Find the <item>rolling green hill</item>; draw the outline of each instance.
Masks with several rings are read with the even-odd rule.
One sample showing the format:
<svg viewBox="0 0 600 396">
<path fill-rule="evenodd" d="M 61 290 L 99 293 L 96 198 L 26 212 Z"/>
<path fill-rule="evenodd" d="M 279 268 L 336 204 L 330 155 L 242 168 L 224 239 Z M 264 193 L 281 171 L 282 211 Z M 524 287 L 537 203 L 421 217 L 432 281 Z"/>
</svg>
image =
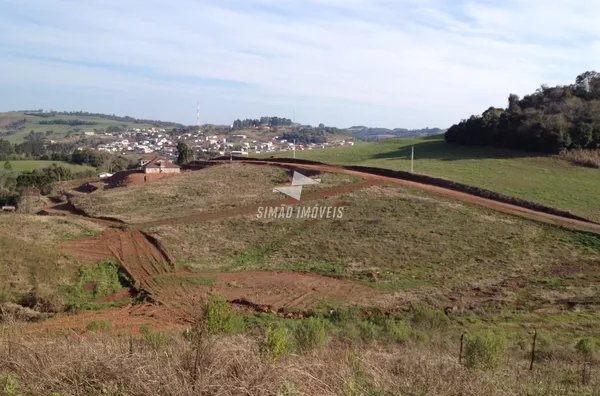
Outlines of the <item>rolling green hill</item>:
<svg viewBox="0 0 600 396">
<path fill-rule="evenodd" d="M 82 112 L 56 113 L 26 111 L 0 113 L 0 138 L 16 143 L 22 142 L 31 131 L 44 133 L 48 140 L 52 140 L 65 137 L 71 130 L 73 135 L 92 130 L 97 129 L 105 130 L 109 127 L 132 128 L 144 128 L 161 127 L 166 129 L 181 126 L 180 124 L 168 122 L 147 120 L 137 120 L 133 118 Z"/>
<path fill-rule="evenodd" d="M 49 167 L 53 164 L 69 168 L 74 172 L 84 171 L 91 170 L 95 171 L 95 168 L 88 166 L 77 165 L 59 161 L 53 161 L 31 160 L 19 160 L 17 161 L 9 161 L 13 171 L 23 172 L 32 171 L 36 169 Z"/>
<path fill-rule="evenodd" d="M 488 147 L 477 147 L 446 144 L 441 134 L 433 137 L 409 139 L 394 139 L 373 143 L 358 143 L 354 146 L 296 152 L 296 158 L 319 161 L 334 164 L 371 166 L 406 171 L 410 170 L 411 146 L 415 151 L 414 172 L 444 178 L 569 211 L 573 213 L 600 222 L 600 170 L 575 166 L 557 156 Z M 292 157 L 292 151 L 264 154 L 260 156 Z"/>
</svg>

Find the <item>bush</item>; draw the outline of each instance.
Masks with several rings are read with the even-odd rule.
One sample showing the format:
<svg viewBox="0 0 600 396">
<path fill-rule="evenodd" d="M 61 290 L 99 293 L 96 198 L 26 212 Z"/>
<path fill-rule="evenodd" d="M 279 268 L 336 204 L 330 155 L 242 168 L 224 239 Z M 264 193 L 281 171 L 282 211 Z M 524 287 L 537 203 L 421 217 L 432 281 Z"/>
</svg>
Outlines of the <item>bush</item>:
<svg viewBox="0 0 600 396">
<path fill-rule="evenodd" d="M 600 168 L 600 150 L 593 150 L 577 149 L 575 150 L 571 150 L 561 154 L 563 158 L 577 165 L 593 168 Z"/>
<path fill-rule="evenodd" d="M 586 361 L 591 361 L 595 360 L 596 356 L 596 350 L 598 346 L 598 342 L 594 339 L 589 337 L 586 337 L 579 340 L 575 347 L 576 350 L 583 356 Z"/>
<path fill-rule="evenodd" d="M 277 359 L 290 353 L 290 346 L 288 334 L 288 330 L 285 328 L 275 328 L 270 326 L 266 331 L 266 336 L 261 346 L 261 352 L 269 355 L 275 359 Z"/>
<path fill-rule="evenodd" d="M 228 334 L 232 334 L 238 332 L 243 326 L 243 320 L 234 313 L 228 301 L 217 294 L 211 294 L 203 309 L 203 321 L 204 331 L 207 335 Z"/>
<path fill-rule="evenodd" d="M 328 323 L 321 318 L 311 317 L 300 322 L 296 328 L 294 334 L 297 345 L 300 350 L 305 352 L 314 349 L 319 349 L 326 344 L 328 336 Z"/>
<path fill-rule="evenodd" d="M 367 320 L 363 320 L 358 323 L 358 328 L 360 329 L 363 340 L 367 341 L 372 340 L 378 339 L 382 331 L 382 327 L 372 322 Z"/>
<path fill-rule="evenodd" d="M 87 325 L 87 330 L 89 331 L 96 332 L 109 331 L 113 328 L 112 327 L 111 323 L 105 320 L 94 320 Z"/>
<path fill-rule="evenodd" d="M 169 345 L 171 341 L 171 337 L 163 331 L 151 331 L 147 326 L 143 326 L 139 329 L 144 336 L 146 342 L 156 351 L 158 351 L 163 348 Z"/>
<path fill-rule="evenodd" d="M 388 319 L 383 322 L 383 333 L 390 341 L 399 343 L 406 342 L 410 337 L 411 329 L 409 324 L 405 322 L 401 321 L 397 321 L 393 319 Z"/>
<path fill-rule="evenodd" d="M 466 365 L 470 368 L 493 369 L 498 367 L 505 362 L 507 355 L 507 340 L 504 334 L 487 331 L 466 339 L 465 356 Z"/>
<path fill-rule="evenodd" d="M 535 357 L 535 361 L 550 361 L 555 357 L 556 353 L 556 349 L 553 341 L 550 337 L 546 335 L 542 335 L 538 334 L 536 338 Z M 530 343 L 527 343 L 529 348 L 531 347 Z"/>
<path fill-rule="evenodd" d="M 412 322 L 413 326 L 422 330 L 433 330 L 447 328 L 450 322 L 449 319 L 442 311 L 434 310 L 424 307 L 412 307 Z"/>
<path fill-rule="evenodd" d="M 1 384 L 2 395 L 11 396 L 15 396 L 20 395 L 19 388 L 20 388 L 18 378 L 14 375 L 10 373 L 6 373 L 8 374 L 3 375 L 1 379 L 0 386 Z"/>
</svg>

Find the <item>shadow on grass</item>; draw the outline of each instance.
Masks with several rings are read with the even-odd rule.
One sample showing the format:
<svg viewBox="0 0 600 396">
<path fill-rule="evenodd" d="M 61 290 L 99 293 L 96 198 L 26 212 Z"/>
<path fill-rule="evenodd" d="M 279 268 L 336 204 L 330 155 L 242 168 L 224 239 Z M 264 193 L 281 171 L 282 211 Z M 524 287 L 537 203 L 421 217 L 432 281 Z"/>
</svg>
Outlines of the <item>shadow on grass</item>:
<svg viewBox="0 0 600 396">
<path fill-rule="evenodd" d="M 414 147 L 415 153 L 415 159 L 434 159 L 444 161 L 452 161 L 470 159 L 498 159 L 547 157 L 547 154 L 522 151 L 484 146 L 467 146 L 455 144 L 449 144 L 435 136 L 435 139 L 432 138 L 422 143 L 418 143 L 413 146 L 408 145 L 404 146 L 399 141 L 397 149 L 390 151 L 376 154 L 368 159 L 398 159 L 403 158 L 410 159 L 411 155 L 411 147 Z M 391 141 L 386 144 L 391 145 Z"/>
</svg>

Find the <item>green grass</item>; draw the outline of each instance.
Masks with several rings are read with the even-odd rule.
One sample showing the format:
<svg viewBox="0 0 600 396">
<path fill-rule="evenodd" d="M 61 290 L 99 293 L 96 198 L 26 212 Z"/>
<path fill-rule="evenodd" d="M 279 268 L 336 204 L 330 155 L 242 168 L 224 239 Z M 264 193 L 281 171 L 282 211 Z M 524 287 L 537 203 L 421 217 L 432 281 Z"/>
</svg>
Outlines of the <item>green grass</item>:
<svg viewBox="0 0 600 396">
<path fill-rule="evenodd" d="M 563 304 L 574 304 L 584 310 L 600 305 L 600 289 L 597 282 L 597 263 L 600 258 L 600 237 L 496 212 L 473 205 L 463 204 L 416 189 L 389 185 L 371 187 L 338 197 L 345 208 L 343 219 L 324 220 L 308 225 L 301 220 L 291 219 L 265 220 L 250 216 L 204 222 L 200 224 L 181 224 L 156 227 L 157 236 L 175 256 L 176 261 L 189 263 L 196 272 L 258 270 L 311 272 L 354 280 L 387 293 L 396 292 L 408 301 L 435 301 L 439 304 L 457 304 L 479 314 L 493 314 L 505 310 L 530 311 L 552 307 L 560 311 Z M 332 202 L 324 200 L 310 203 L 324 206 Z"/>
<path fill-rule="evenodd" d="M 81 172 L 90 170 L 95 171 L 95 168 L 88 166 L 76 165 L 65 162 L 57 161 L 26 160 L 18 160 L 16 161 L 9 161 L 12 167 L 12 171 L 23 172 L 32 171 L 36 169 L 46 168 L 51 166 L 53 164 L 69 168 L 74 172 Z M 4 162 L 0 162 L 0 166 L 4 166 Z"/>
<path fill-rule="evenodd" d="M 297 151 L 296 158 L 319 161 L 334 164 L 369 166 L 410 171 L 411 146 L 415 148 L 414 172 L 447 179 L 462 183 L 487 189 L 571 212 L 600 222 L 600 170 L 576 166 L 558 157 L 525 152 L 485 147 L 472 147 L 446 144 L 441 136 L 427 138 L 395 139 L 372 143 L 358 143 L 350 147 Z M 262 156 L 292 157 L 292 152 L 270 153 Z"/>
</svg>

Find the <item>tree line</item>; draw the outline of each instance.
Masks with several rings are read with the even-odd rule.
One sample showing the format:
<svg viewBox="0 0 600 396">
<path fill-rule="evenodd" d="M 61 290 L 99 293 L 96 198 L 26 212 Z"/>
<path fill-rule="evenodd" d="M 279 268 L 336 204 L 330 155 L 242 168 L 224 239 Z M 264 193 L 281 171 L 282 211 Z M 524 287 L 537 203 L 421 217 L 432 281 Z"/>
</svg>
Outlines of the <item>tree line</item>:
<svg viewBox="0 0 600 396">
<path fill-rule="evenodd" d="M 574 149 L 600 149 L 600 74 L 594 71 L 589 71 L 577 76 L 574 84 L 554 87 L 543 85 L 533 93 L 520 98 L 514 94 L 509 94 L 507 108 L 490 107 L 480 115 L 474 115 L 450 127 L 445 134 L 446 142 L 470 145 L 485 145 L 548 153 L 558 153 L 562 151 Z"/>
<path fill-rule="evenodd" d="M 119 117 L 114 114 L 110 115 L 99 113 L 95 113 L 80 111 L 70 111 L 72 112 L 64 111 L 51 111 L 45 112 L 41 109 L 36 111 L 27 111 L 26 115 L 46 118 L 60 116 L 96 117 L 113 121 L 141 124 L 150 124 L 156 127 L 181 127 L 182 125 L 178 123 L 165 121 L 142 119 L 138 119 L 128 116 Z"/>
<path fill-rule="evenodd" d="M 38 121 L 38 124 L 43 125 L 58 125 L 81 126 L 86 125 L 89 126 L 98 125 L 98 122 L 80 120 L 78 119 L 71 120 L 59 119 L 53 119 L 55 120 L 42 121 Z"/>
<path fill-rule="evenodd" d="M 0 161 L 7 161 L 29 159 L 47 161 L 56 161 L 67 162 L 72 164 L 89 166 L 109 170 L 115 172 L 127 169 L 132 166 L 129 160 L 122 156 L 100 151 L 87 149 L 81 150 L 77 149 L 75 143 L 63 143 L 47 144 L 42 140 L 36 140 L 28 141 L 18 144 L 12 144 L 8 141 L 0 138 Z"/>
<path fill-rule="evenodd" d="M 289 126 L 293 124 L 291 119 L 275 117 L 262 117 L 259 119 L 246 119 L 242 120 L 238 119 L 233 122 L 233 129 L 237 130 L 254 127 L 263 126 L 275 127 L 280 126 Z"/>
</svg>

